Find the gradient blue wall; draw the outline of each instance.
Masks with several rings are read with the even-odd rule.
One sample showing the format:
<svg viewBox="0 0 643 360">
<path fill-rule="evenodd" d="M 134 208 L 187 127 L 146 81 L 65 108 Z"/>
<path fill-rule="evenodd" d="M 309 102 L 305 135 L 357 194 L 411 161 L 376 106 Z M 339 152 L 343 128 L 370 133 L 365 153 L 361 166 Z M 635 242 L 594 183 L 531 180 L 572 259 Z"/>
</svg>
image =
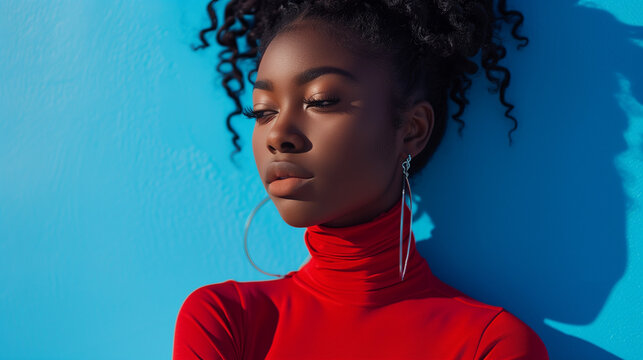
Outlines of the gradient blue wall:
<svg viewBox="0 0 643 360">
<path fill-rule="evenodd" d="M 268 279 L 250 266 L 243 253 L 242 234 L 246 215 L 265 196 L 250 149 L 251 120 L 237 119 L 243 149 L 236 168 L 227 158 L 233 148 L 223 120 L 232 105 L 221 89 L 214 68 L 217 49 L 193 53 L 197 32 L 207 24 L 203 1 L 0 1 L 0 21 L 0 359 L 157 359 L 170 358 L 176 314 L 187 294 L 203 285 L 233 279 L 242 281 Z M 527 48 L 516 52 L 513 40 L 505 63 L 513 71 L 507 99 L 515 105 L 520 124 L 510 148 L 506 133 L 511 127 L 495 94 L 487 93 L 488 82 L 480 75 L 474 79 L 463 138 L 458 137 L 454 121 L 433 160 L 414 184 L 414 227 L 420 251 L 441 279 L 485 302 L 503 306 L 521 317 L 541 335 L 554 359 L 643 359 L 643 196 L 643 1 L 585 1 L 509 2 L 526 14 L 522 32 L 532 40 Z M 282 273 L 297 268 L 308 256 L 300 230 L 287 227 L 271 204 L 258 215 L 249 237 L 255 260 L 266 270 Z"/>
</svg>

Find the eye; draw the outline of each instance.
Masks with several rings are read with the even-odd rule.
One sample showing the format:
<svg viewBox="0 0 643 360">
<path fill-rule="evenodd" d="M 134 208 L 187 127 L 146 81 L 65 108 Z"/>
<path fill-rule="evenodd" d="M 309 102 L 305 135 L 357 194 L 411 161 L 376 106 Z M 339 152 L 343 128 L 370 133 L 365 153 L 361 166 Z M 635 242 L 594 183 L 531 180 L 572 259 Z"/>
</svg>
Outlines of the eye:
<svg viewBox="0 0 643 360">
<path fill-rule="evenodd" d="M 320 107 L 326 107 L 331 106 L 339 102 L 340 100 L 339 98 L 330 96 L 332 97 L 330 97 L 319 99 L 307 98 L 303 99 L 303 102 L 309 106 Z"/>
<path fill-rule="evenodd" d="M 255 111 L 250 107 L 247 106 L 243 108 L 242 114 L 248 118 L 253 118 L 257 120 L 257 121 L 267 116 L 269 116 L 264 113 L 271 110 L 259 110 Z"/>
<path fill-rule="evenodd" d="M 303 101 L 306 105 L 316 107 L 326 107 L 331 106 L 339 102 L 341 100 L 337 97 L 331 97 L 319 99 L 313 99 L 312 97 L 303 99 Z M 267 112 L 271 112 L 271 110 L 253 110 L 251 107 L 247 106 L 243 108 L 242 113 L 245 117 L 250 118 L 256 119 L 257 121 L 263 119 L 271 114 L 264 114 Z"/>
</svg>

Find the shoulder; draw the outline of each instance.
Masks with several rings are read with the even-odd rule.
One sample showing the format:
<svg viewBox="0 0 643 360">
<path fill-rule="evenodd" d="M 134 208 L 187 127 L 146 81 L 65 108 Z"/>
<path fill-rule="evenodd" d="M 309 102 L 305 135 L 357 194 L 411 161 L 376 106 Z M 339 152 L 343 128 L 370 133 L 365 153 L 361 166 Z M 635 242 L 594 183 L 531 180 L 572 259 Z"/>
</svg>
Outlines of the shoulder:
<svg viewBox="0 0 643 360">
<path fill-rule="evenodd" d="M 443 305 L 440 310 L 456 318 L 466 321 L 468 326 L 476 325 L 480 328 L 484 328 L 496 315 L 504 309 L 501 307 L 485 303 L 474 298 L 442 281 L 436 277 L 434 280 L 433 287 L 434 294 L 433 298 L 437 300 Z"/>
<path fill-rule="evenodd" d="M 475 359 L 495 359 L 516 358 L 532 360 L 544 360 L 549 359 L 545 345 L 535 331 L 517 317 L 508 311 L 503 309 L 489 322 L 482 335 L 477 349 Z"/>
<path fill-rule="evenodd" d="M 182 308 L 190 309 L 194 307 L 211 306 L 239 306 L 245 308 L 248 306 L 247 302 L 259 297 L 269 295 L 273 292 L 282 288 L 286 283 L 286 279 L 279 279 L 277 280 L 249 281 L 244 282 L 233 280 L 228 280 L 224 282 L 211 284 L 202 286 L 194 290 L 188 295 L 183 304 Z"/>
<path fill-rule="evenodd" d="M 174 336 L 173 359 L 233 359 L 242 358 L 244 343 L 254 339 L 246 339 L 249 333 L 254 333 L 250 327 L 259 325 L 264 319 L 274 320 L 277 315 L 273 303 L 277 294 L 288 293 L 288 282 L 283 279 L 277 280 L 242 282 L 232 280 L 202 286 L 190 292 L 181 305 L 177 316 Z M 252 322 L 247 321 L 251 318 Z"/>
<path fill-rule="evenodd" d="M 185 299 L 180 307 L 178 316 L 179 318 L 188 317 L 192 319 L 202 320 L 202 323 L 213 322 L 221 323 L 224 319 L 229 325 L 229 321 L 240 322 L 243 309 L 242 298 L 233 280 L 220 283 L 205 285 L 193 290 Z"/>
<path fill-rule="evenodd" d="M 475 359 L 483 359 L 487 360 L 513 358 L 519 359 L 540 360 L 548 359 L 547 351 L 544 344 L 536 332 L 520 319 L 502 307 L 489 304 L 480 301 L 445 283 L 440 281 L 436 289 L 445 300 L 454 315 L 453 319 L 459 319 L 457 328 L 478 329 L 475 336 L 477 343 Z"/>
<path fill-rule="evenodd" d="M 215 317 L 219 319 L 225 318 L 229 320 L 242 321 L 242 316 L 255 309 L 265 307 L 266 303 L 270 303 L 274 302 L 277 294 L 286 293 L 289 282 L 286 278 L 285 279 L 271 280 L 241 282 L 234 280 L 228 280 L 224 282 L 211 284 L 202 286 L 192 291 L 185 299 L 179 311 L 179 315 L 189 315 L 195 317 Z"/>
<path fill-rule="evenodd" d="M 229 280 L 225 282 L 202 286 L 194 290 L 186 297 L 181 306 L 177 316 L 175 327 L 173 353 L 173 359 L 186 359 L 209 358 L 215 359 L 226 358 L 237 358 L 240 353 L 243 339 L 245 318 L 241 298 L 234 280 Z"/>
<path fill-rule="evenodd" d="M 180 311 L 190 311 L 200 309 L 204 307 L 213 306 L 230 305 L 236 303 L 240 303 L 241 297 L 239 291 L 237 282 L 233 280 L 229 280 L 224 282 L 206 285 L 200 287 L 192 291 L 185 299 L 181 307 Z"/>
</svg>

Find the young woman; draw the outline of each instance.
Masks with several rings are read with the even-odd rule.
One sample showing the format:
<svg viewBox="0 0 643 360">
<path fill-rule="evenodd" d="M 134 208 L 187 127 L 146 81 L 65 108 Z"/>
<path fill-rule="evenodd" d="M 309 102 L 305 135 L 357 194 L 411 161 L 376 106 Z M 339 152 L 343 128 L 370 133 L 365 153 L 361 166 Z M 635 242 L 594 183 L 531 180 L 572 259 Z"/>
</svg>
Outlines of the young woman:
<svg viewBox="0 0 643 360">
<path fill-rule="evenodd" d="M 228 281 L 199 287 L 188 296 L 178 313 L 173 350 L 173 359 L 548 359 L 547 350 L 537 334 L 519 319 L 501 307 L 481 303 L 437 279 L 416 249 L 405 192 L 410 192 L 409 179 L 427 163 L 443 136 L 447 121 L 448 96 L 460 107 L 453 118 L 464 125 L 459 118 L 467 102 L 465 94 L 471 83 L 469 76 L 479 70 L 473 57 L 477 54 L 489 80 L 499 86 L 501 102 L 511 110 L 503 95 L 510 79 L 508 70 L 497 63 L 506 53 L 496 36 L 501 20 L 513 24 L 512 36 L 527 41 L 515 32 L 522 21 L 522 13 L 506 10 L 505 2 L 453 0 L 320 0 L 280 1 L 232 0 L 226 6 L 224 23 L 215 35 L 224 48 L 218 70 L 224 74 L 223 85 L 238 108 L 226 118 L 238 151 L 237 134 L 230 125 L 231 116 L 242 113 L 256 121 L 251 143 L 258 171 L 268 193 L 285 222 L 294 227 L 306 227 L 304 239 L 312 257 L 303 267 L 276 280 L 247 282 Z M 243 59 L 256 60 L 255 76 L 252 108 L 242 109 L 239 97 L 245 82 L 238 62 Z M 213 0 L 207 7 L 212 25 L 200 33 L 204 48 L 209 45 L 205 35 L 218 29 Z M 240 49 L 236 41 L 245 38 L 247 49 Z"/>
</svg>

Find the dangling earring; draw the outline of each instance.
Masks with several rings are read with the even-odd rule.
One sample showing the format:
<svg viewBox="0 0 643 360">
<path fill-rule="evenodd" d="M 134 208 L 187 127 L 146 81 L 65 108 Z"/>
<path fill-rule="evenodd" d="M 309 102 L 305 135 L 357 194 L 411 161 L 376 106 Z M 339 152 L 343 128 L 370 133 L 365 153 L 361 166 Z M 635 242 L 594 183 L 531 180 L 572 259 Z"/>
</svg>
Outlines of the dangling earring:
<svg viewBox="0 0 643 360">
<path fill-rule="evenodd" d="M 267 197 L 261 201 L 253 210 L 250 214 L 246 221 L 244 231 L 244 247 L 245 253 L 247 257 L 252 265 L 254 267 L 263 274 L 279 278 L 284 278 L 284 275 L 274 274 L 266 272 L 259 268 L 254 262 L 251 258 L 248 249 L 247 236 L 250 224 L 255 214 L 270 198 L 269 196 L 265 196 Z"/>
<path fill-rule="evenodd" d="M 408 189 L 410 201 L 410 209 L 412 215 L 412 200 L 410 184 L 408 180 L 408 171 L 410 167 L 411 155 L 409 154 L 406 160 L 402 163 L 403 173 L 405 178 L 402 189 L 402 198 L 400 228 L 400 238 L 399 261 L 399 265 L 400 281 L 403 281 L 407 266 L 410 249 L 411 241 L 411 237 L 412 217 L 410 220 L 408 241 L 408 245 L 406 257 L 404 264 L 404 269 L 402 269 L 402 257 L 403 241 L 402 239 L 403 235 L 403 231 L 405 203 L 405 189 L 408 185 Z"/>
</svg>

